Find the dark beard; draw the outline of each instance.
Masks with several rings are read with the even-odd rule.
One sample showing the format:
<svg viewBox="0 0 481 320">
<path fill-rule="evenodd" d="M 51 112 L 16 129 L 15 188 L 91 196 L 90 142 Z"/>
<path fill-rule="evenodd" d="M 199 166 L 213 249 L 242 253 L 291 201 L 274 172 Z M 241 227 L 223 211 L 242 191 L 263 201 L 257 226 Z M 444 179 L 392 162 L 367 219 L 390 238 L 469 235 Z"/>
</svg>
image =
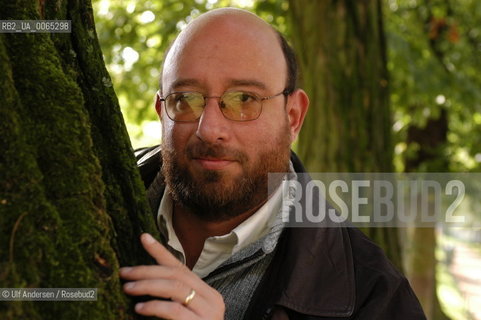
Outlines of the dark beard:
<svg viewBox="0 0 481 320">
<path fill-rule="evenodd" d="M 162 154 L 163 162 L 162 171 L 174 201 L 187 208 L 201 219 L 207 221 L 224 221 L 260 206 L 268 198 L 268 172 L 287 172 L 289 168 L 290 148 L 289 133 L 286 129 L 282 137 L 274 142 L 274 147 L 259 153 L 255 163 L 249 162 L 247 156 L 241 152 L 225 148 L 219 145 L 210 145 L 200 142 L 186 147 L 187 160 L 197 157 L 213 157 L 220 158 L 226 156 L 237 160 L 242 167 L 245 174 L 226 181 L 223 172 L 211 170 L 204 170 L 199 178 L 194 178 L 185 165 L 181 165 L 175 152 L 162 147 Z"/>
</svg>

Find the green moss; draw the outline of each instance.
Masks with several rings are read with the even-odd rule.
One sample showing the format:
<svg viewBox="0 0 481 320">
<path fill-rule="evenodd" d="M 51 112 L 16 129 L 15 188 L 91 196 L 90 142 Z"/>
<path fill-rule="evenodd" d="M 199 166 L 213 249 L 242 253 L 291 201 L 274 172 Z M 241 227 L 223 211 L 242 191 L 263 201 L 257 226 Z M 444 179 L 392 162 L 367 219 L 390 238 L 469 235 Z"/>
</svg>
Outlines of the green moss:
<svg viewBox="0 0 481 320">
<path fill-rule="evenodd" d="M 0 101 L 2 101 L 0 134 L 2 138 L 2 152 L 0 164 L 0 228 L 2 232 L 0 236 L 0 257 L 2 266 L 0 274 L 0 282 L 2 287 L 10 287 L 41 286 L 44 268 L 51 266 L 58 256 L 47 236 L 43 233 L 35 236 L 37 228 L 46 222 L 52 230 L 57 230 L 61 223 L 55 208 L 50 205 L 43 195 L 43 187 L 38 183 L 41 179 L 41 174 L 32 155 L 32 150 L 27 143 L 28 139 L 22 125 L 22 120 L 18 112 L 23 108 L 18 93 L 14 87 L 12 73 L 9 67 L 10 63 L 4 44 L 3 35 L 0 39 Z M 24 302 L 8 303 L 4 302 L 0 306 L 0 313 L 4 319 L 24 318 L 33 319 L 41 319 L 41 314 L 33 307 L 31 302 Z"/>
</svg>

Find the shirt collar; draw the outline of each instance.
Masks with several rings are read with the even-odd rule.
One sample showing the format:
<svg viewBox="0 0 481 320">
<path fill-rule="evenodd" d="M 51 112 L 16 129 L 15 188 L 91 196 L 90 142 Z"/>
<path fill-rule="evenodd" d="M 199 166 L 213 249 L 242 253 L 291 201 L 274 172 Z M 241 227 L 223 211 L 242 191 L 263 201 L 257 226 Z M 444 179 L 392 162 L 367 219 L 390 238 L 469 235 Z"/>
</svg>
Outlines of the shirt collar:
<svg viewBox="0 0 481 320">
<path fill-rule="evenodd" d="M 203 250 L 193 269 L 193 271 L 201 277 L 205 277 L 233 255 L 253 243 L 257 241 L 269 233 L 276 222 L 279 213 L 281 209 L 283 193 L 281 187 L 278 187 L 271 197 L 251 216 L 240 224 L 229 233 L 225 235 L 210 237 L 205 241 Z M 185 263 L 185 253 L 173 227 L 172 217 L 173 209 L 173 201 L 168 188 L 166 187 L 158 210 L 157 221 L 162 234 L 166 234 L 168 249 L 180 260 Z M 290 173 L 295 175 L 291 162 L 290 164 Z"/>
</svg>

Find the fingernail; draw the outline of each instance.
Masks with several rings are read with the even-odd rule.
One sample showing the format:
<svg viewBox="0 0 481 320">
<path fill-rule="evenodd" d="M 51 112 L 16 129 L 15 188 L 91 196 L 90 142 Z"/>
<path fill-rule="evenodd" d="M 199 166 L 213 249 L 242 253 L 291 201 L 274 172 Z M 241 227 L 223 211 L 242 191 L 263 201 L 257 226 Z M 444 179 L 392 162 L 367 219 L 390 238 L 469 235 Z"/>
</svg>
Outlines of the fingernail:
<svg viewBox="0 0 481 320">
<path fill-rule="evenodd" d="M 138 311 L 139 311 L 144 307 L 144 303 L 137 303 L 135 306 L 135 310 Z"/>
<path fill-rule="evenodd" d="M 125 284 L 124 287 L 126 289 L 131 289 L 135 287 L 135 283 L 133 282 L 129 282 Z"/>
<path fill-rule="evenodd" d="M 129 273 L 132 269 L 131 267 L 121 267 L 123 268 L 119 268 L 121 269 L 119 270 L 121 274 L 125 274 Z"/>
<path fill-rule="evenodd" d="M 150 234 L 146 233 L 144 233 L 143 236 L 145 242 L 149 244 L 151 244 L 155 242 L 156 241 Z"/>
</svg>

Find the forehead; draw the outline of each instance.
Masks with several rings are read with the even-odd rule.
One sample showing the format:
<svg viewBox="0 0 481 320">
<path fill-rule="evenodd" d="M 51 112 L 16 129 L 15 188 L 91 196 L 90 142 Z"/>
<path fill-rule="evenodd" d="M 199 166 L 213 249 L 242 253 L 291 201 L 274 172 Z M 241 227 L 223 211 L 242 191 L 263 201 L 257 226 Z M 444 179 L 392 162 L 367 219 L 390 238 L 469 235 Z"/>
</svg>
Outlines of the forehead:
<svg viewBox="0 0 481 320">
<path fill-rule="evenodd" d="M 181 33 L 175 42 L 166 58 L 163 70 L 163 77 L 162 82 L 165 89 L 169 90 L 172 84 L 186 80 L 193 80 L 208 87 L 227 83 L 247 81 L 255 81 L 265 84 L 265 87 L 279 90 L 285 83 L 287 68 L 277 34 L 270 26 L 255 16 L 237 16 L 219 16 L 202 20 Z"/>
</svg>

